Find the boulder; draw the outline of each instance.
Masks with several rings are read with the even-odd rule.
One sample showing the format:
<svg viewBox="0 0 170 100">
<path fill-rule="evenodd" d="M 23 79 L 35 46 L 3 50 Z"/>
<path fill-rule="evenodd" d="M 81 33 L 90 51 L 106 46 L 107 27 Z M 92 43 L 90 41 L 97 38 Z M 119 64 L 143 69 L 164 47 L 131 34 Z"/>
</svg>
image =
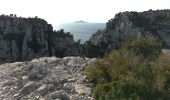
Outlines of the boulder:
<svg viewBox="0 0 170 100">
<path fill-rule="evenodd" d="M 91 93 L 91 88 L 86 86 L 83 84 L 75 84 L 74 88 L 75 86 L 75 91 L 79 94 L 81 95 L 86 94 L 90 95 Z"/>
<path fill-rule="evenodd" d="M 28 82 L 28 83 L 24 85 L 21 91 L 21 95 L 22 94 L 24 95 L 29 94 L 35 90 L 36 90 L 36 83 L 34 82 Z"/>
<path fill-rule="evenodd" d="M 36 79 L 40 79 L 45 77 L 48 73 L 48 68 L 46 67 L 43 67 L 36 69 L 37 68 L 33 69 L 33 70 L 29 75 L 29 77 L 28 75 L 29 79 L 33 79 L 32 80 Z"/>
<path fill-rule="evenodd" d="M 45 84 L 43 85 L 36 90 L 36 92 L 43 96 L 44 95 L 48 93 L 48 91 L 52 90 L 54 87 L 54 85 L 52 84 Z"/>
</svg>

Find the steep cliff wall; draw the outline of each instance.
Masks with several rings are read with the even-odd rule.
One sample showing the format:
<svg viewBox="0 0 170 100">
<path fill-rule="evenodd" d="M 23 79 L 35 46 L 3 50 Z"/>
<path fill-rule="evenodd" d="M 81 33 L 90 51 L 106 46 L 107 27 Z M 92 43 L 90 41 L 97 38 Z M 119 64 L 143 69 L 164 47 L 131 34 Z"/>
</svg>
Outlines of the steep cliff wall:
<svg viewBox="0 0 170 100">
<path fill-rule="evenodd" d="M 11 62 L 23 60 L 29 60 L 33 58 L 45 56 L 51 56 L 56 54 L 50 52 L 54 51 L 53 48 L 57 49 L 55 48 L 68 48 L 68 45 L 74 44 L 73 36 L 69 34 L 61 33 L 63 35 L 53 35 L 57 32 L 54 32 L 52 26 L 49 24 L 44 20 L 36 17 L 34 18 L 19 18 L 15 16 L 12 15 L 10 16 L 1 15 L 0 18 L 0 62 Z"/>
<path fill-rule="evenodd" d="M 156 36 L 160 38 L 166 47 L 170 47 L 170 10 L 158 10 L 154 11 L 152 10 L 148 10 L 150 11 L 140 12 L 121 12 L 117 14 L 116 14 L 114 18 L 109 20 L 106 25 L 106 30 L 100 31 L 99 31 L 93 35 L 90 39 L 90 42 L 92 42 L 92 44 L 99 46 L 104 53 L 107 50 L 112 50 L 118 48 L 126 41 L 130 39 L 143 37 L 150 36 Z"/>
</svg>

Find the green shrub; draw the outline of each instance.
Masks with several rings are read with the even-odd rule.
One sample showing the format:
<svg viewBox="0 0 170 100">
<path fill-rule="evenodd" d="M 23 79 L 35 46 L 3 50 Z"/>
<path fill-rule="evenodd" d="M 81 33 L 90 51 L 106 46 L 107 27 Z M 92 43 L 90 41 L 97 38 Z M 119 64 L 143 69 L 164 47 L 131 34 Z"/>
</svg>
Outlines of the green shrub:
<svg viewBox="0 0 170 100">
<path fill-rule="evenodd" d="M 145 38 L 137 39 L 130 41 L 129 41 L 122 46 L 122 48 L 126 50 L 131 51 L 137 55 L 140 55 L 146 58 L 154 58 L 160 55 L 162 48 L 162 44 L 158 38 L 152 37 L 147 37 Z"/>
<path fill-rule="evenodd" d="M 86 74 L 88 78 L 92 80 L 96 84 L 94 88 L 93 89 L 93 97 L 97 100 L 159 100 L 161 99 L 168 100 L 170 99 L 169 95 L 170 91 L 170 62 L 168 58 L 160 52 L 162 48 L 161 44 L 157 39 L 153 37 L 148 37 L 150 38 L 137 39 L 126 43 L 118 50 L 114 51 L 110 54 L 101 59 L 99 59 L 91 66 L 86 69 Z"/>
</svg>

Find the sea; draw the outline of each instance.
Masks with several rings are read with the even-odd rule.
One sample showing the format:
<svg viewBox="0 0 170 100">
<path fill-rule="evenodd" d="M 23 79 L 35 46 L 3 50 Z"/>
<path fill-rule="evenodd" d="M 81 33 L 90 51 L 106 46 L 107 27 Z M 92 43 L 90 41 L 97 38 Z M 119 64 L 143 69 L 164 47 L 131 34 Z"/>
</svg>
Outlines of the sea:
<svg viewBox="0 0 170 100">
<path fill-rule="evenodd" d="M 76 41 L 80 39 L 81 41 L 81 43 L 83 43 L 88 40 L 89 40 L 89 39 L 92 35 L 93 34 L 99 30 L 102 30 L 106 28 L 106 24 L 104 23 L 64 23 L 66 24 L 62 24 L 55 27 L 55 31 L 56 30 L 64 29 L 65 32 L 71 32 L 69 33 L 73 34 L 74 38 L 75 41 L 76 39 Z"/>
</svg>

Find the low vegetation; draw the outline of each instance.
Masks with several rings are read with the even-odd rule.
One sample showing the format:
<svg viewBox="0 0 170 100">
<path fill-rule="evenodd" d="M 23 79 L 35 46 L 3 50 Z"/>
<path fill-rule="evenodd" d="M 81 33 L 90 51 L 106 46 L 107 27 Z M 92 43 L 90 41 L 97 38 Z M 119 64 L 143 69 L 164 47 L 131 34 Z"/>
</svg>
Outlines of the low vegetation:
<svg viewBox="0 0 170 100">
<path fill-rule="evenodd" d="M 137 39 L 130 41 L 126 43 L 118 50 L 114 51 L 108 55 L 101 59 L 99 59 L 91 66 L 90 66 L 86 69 L 86 73 L 87 77 L 95 83 L 95 87 L 93 89 L 93 97 L 97 100 L 170 100 L 170 59 L 165 55 L 161 52 L 162 48 L 162 45 L 160 41 L 156 38 L 152 37 L 148 37 L 148 38 Z"/>
</svg>

